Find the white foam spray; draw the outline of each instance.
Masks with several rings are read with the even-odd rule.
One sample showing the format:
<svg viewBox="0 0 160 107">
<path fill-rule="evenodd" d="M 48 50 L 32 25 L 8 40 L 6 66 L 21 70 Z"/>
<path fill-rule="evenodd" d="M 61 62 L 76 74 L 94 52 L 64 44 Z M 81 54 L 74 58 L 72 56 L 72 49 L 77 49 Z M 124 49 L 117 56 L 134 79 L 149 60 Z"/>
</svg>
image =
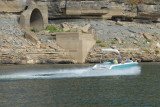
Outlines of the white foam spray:
<svg viewBox="0 0 160 107">
<path fill-rule="evenodd" d="M 139 75 L 141 72 L 141 68 L 138 66 L 133 66 L 135 67 L 130 67 L 126 69 L 120 69 L 106 70 L 108 69 L 100 70 L 92 70 L 92 67 L 81 68 L 65 69 L 47 70 L 49 71 L 42 70 L 44 71 L 32 71 L 16 73 L 4 75 L 0 75 L 0 80 L 4 79 L 8 80 L 6 79 L 44 79 L 61 78 L 73 78 L 90 77 L 106 76 L 110 76 L 127 75 Z"/>
</svg>

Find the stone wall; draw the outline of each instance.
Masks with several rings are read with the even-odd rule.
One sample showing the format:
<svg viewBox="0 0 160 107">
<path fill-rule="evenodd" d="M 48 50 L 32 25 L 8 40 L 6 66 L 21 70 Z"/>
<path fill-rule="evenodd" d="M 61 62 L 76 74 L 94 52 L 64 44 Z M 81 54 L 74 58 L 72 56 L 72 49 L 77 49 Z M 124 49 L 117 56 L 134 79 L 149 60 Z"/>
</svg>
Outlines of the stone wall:
<svg viewBox="0 0 160 107">
<path fill-rule="evenodd" d="M 49 19 L 64 18 L 99 18 L 110 19 L 114 17 L 119 17 L 119 16 L 135 18 L 159 18 L 160 16 L 160 7 L 158 2 L 150 2 L 142 4 L 139 4 L 138 7 L 136 7 L 132 8 L 126 1 L 127 0 L 14 0 L 10 1 L 6 0 L 2 0 L 4 1 L 0 1 L 0 12 L 7 12 L 20 13 L 27 9 L 30 5 L 34 3 L 41 2 L 45 5 L 47 3 L 49 11 L 48 9 L 48 11 Z"/>
</svg>

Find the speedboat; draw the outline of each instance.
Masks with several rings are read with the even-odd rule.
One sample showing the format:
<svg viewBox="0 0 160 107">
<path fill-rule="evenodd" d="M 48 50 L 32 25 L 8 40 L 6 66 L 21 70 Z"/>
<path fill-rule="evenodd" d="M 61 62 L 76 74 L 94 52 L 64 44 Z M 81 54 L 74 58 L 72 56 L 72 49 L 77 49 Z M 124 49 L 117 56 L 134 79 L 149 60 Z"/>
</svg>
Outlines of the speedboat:
<svg viewBox="0 0 160 107">
<path fill-rule="evenodd" d="M 94 65 L 92 68 L 93 70 L 108 69 L 109 70 L 117 68 L 128 68 L 129 67 L 138 65 L 138 62 L 134 62 L 131 60 L 127 59 L 126 58 L 125 63 L 120 63 L 116 64 L 112 61 L 110 62 L 106 62 L 99 64 Z M 120 56 L 120 52 L 116 49 L 102 49 L 103 54 L 102 54 L 103 56 L 104 52 L 106 52 L 110 51 L 115 52 L 119 54 L 119 58 Z M 102 57 L 101 58 L 102 60 Z"/>
<path fill-rule="evenodd" d="M 94 65 L 92 69 L 94 70 L 97 69 L 109 69 L 110 70 L 114 68 L 121 68 L 119 67 L 124 68 L 132 66 L 138 65 L 138 62 L 132 62 L 134 61 L 126 63 L 115 64 L 111 62 L 105 62 L 101 64 L 98 64 Z"/>
</svg>

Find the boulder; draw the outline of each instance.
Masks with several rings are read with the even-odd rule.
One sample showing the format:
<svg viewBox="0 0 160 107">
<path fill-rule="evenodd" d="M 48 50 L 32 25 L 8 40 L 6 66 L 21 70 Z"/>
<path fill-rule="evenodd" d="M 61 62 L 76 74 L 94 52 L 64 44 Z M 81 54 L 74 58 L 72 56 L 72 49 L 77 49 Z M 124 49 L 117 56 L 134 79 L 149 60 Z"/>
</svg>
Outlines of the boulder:
<svg viewBox="0 0 160 107">
<path fill-rule="evenodd" d="M 48 35 L 52 35 L 48 32 L 50 31 L 43 30 L 39 32 L 38 31 L 38 35 L 43 35 L 47 36 Z"/>
<path fill-rule="evenodd" d="M 119 21 L 117 21 L 116 24 L 122 26 L 123 26 L 123 23 Z"/>
<path fill-rule="evenodd" d="M 123 43 L 122 42 L 120 38 L 116 37 L 114 39 L 118 41 L 119 44 Z"/>
<path fill-rule="evenodd" d="M 133 44 L 138 45 L 138 42 L 136 41 L 134 41 Z"/>
<path fill-rule="evenodd" d="M 71 30 L 70 25 L 67 23 L 63 23 L 62 26 L 63 26 L 63 30 L 64 32 L 69 31 Z"/>
<path fill-rule="evenodd" d="M 91 25 L 89 24 L 86 25 L 80 28 L 81 31 L 87 33 L 88 33 L 91 27 Z"/>
<path fill-rule="evenodd" d="M 117 49 L 117 46 L 111 46 L 112 49 Z"/>
<path fill-rule="evenodd" d="M 160 43 L 159 41 L 156 45 L 159 49 L 160 47 Z"/>
<path fill-rule="evenodd" d="M 49 49 L 49 47 L 43 44 L 40 44 L 40 48 L 45 49 Z"/>
<path fill-rule="evenodd" d="M 151 40 L 152 38 L 152 36 L 150 34 L 146 33 L 143 34 L 143 35 L 145 39 L 147 39 Z"/>
</svg>

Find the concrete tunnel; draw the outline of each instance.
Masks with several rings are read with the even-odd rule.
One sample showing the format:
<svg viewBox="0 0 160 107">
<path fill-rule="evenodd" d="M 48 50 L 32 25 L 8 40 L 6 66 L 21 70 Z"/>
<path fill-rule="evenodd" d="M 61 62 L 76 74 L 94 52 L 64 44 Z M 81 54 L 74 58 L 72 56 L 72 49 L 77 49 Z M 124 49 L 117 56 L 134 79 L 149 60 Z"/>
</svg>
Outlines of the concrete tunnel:
<svg viewBox="0 0 160 107">
<path fill-rule="evenodd" d="M 23 11 L 23 12 L 20 16 L 20 25 L 25 29 L 29 30 L 33 29 L 37 31 L 44 29 L 45 27 L 48 23 L 48 9 L 47 5 L 45 5 L 41 3 L 42 4 L 28 5 L 30 6 L 26 9 L 28 10 Z"/>
<path fill-rule="evenodd" d="M 44 24 L 43 19 L 41 12 L 37 9 L 34 9 L 31 14 L 30 19 L 30 28 L 36 30 L 40 30 L 44 28 Z"/>
</svg>

